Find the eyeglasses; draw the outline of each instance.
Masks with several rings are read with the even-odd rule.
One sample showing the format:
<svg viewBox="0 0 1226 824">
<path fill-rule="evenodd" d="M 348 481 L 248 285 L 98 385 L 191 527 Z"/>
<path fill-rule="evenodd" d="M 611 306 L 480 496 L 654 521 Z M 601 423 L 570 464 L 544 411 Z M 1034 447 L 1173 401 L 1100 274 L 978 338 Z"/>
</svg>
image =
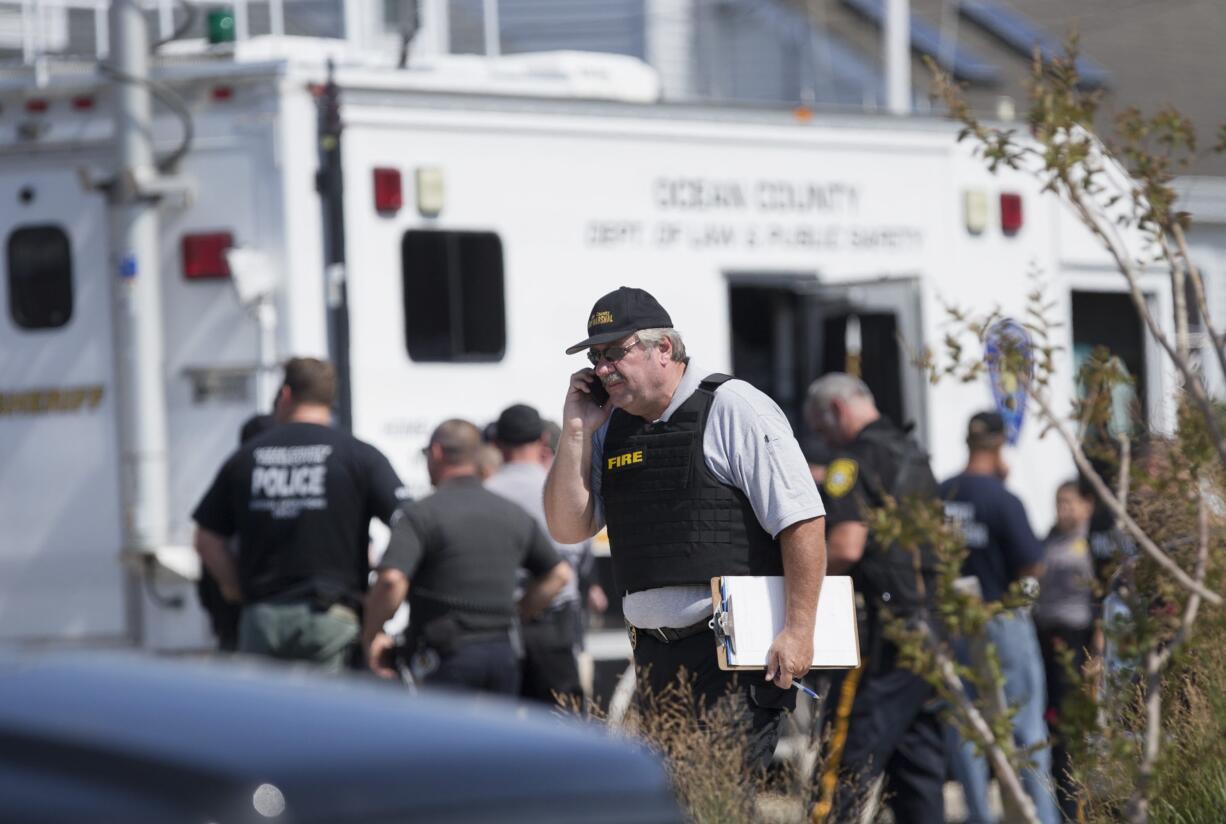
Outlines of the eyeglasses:
<svg viewBox="0 0 1226 824">
<path fill-rule="evenodd" d="M 615 363 L 624 358 L 633 347 L 642 343 L 637 338 L 624 346 L 617 346 L 609 347 L 599 352 L 594 349 L 589 348 L 586 355 L 593 366 L 598 366 L 602 360 L 606 361 L 610 363 Z"/>
</svg>

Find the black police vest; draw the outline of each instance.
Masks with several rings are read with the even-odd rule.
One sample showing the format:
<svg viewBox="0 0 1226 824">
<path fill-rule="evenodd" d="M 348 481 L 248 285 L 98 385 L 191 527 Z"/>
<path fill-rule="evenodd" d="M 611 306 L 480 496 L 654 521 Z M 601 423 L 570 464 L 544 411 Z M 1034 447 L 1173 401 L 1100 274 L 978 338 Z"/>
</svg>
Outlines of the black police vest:
<svg viewBox="0 0 1226 824">
<path fill-rule="evenodd" d="M 919 555 L 919 577 L 917 581 L 916 558 L 912 552 L 896 544 L 881 546 L 870 533 L 864 555 L 852 572 L 857 589 L 864 594 L 870 605 L 888 609 L 896 615 L 912 615 L 934 602 L 937 559 L 930 545 L 921 545 Z M 880 506 L 886 494 L 900 502 L 908 498 L 935 499 L 938 495 L 938 485 L 932 474 L 926 452 L 908 436 L 899 431 L 872 429 L 862 433 L 861 438 L 866 442 L 883 448 L 889 453 L 894 471 L 891 478 L 872 477 L 866 472 L 864 480 L 873 499 L 869 505 Z M 919 580 L 923 581 L 924 589 L 920 591 Z"/>
<path fill-rule="evenodd" d="M 666 422 L 651 423 L 618 409 L 611 416 L 603 448 L 601 490 L 616 584 L 622 593 L 675 585 L 707 585 L 712 577 L 724 575 L 782 575 L 780 546 L 761 526 L 746 496 L 739 490 L 722 483 L 708 470 L 703 453 L 703 436 L 715 390 L 731 377 L 711 374 Z"/>
</svg>

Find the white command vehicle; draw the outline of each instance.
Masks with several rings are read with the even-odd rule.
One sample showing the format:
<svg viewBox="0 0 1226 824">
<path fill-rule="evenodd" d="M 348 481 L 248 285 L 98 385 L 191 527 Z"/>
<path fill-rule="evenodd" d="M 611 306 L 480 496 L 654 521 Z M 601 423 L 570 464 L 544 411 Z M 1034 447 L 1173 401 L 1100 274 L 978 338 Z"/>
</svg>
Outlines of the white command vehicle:
<svg viewBox="0 0 1226 824">
<path fill-rule="evenodd" d="M 207 647 L 207 624 L 192 592 L 191 511 L 237 440 L 240 423 L 269 404 L 268 364 L 291 355 L 332 356 L 344 369 L 353 432 L 383 450 L 417 496 L 429 491 L 420 450 L 435 424 L 453 416 L 485 424 L 509 403 L 528 402 L 557 419 L 570 374 L 587 362 L 562 350 L 582 337 L 592 302 L 621 284 L 647 288 L 667 307 L 697 363 L 748 379 L 772 395 L 800 428 L 804 390 L 812 379 L 856 359 L 887 413 L 914 426 L 942 478 L 962 467 L 966 419 L 994 402 L 989 382 L 929 384 L 911 365 L 906 347 L 941 346 L 949 303 L 1022 319 L 1033 272 L 1043 277 L 1060 316 L 1057 403 L 1066 409 L 1073 392 L 1073 361 L 1096 343 L 1112 345 L 1138 380 L 1137 395 L 1151 425 L 1169 425 L 1171 377 L 1143 334 L 1113 267 L 1073 218 L 1025 174 L 991 175 L 955 137 L 957 126 L 939 119 L 831 115 L 659 104 L 653 73 L 632 59 L 563 53 L 495 59 L 441 58 L 406 70 L 378 65 L 336 41 L 264 37 L 213 50 L 183 47 L 154 61 L 154 77 L 183 99 L 193 137 L 159 206 L 165 401 L 168 421 L 171 545 L 146 560 L 123 554 L 113 282 L 132 274 L 108 246 L 108 198 L 97 187 L 113 170 L 111 79 L 89 67 L 49 64 L 0 74 L 0 235 L 5 245 L 0 305 L 0 642 L 133 644 L 164 650 Z M 1030 413 L 1013 454 L 1011 486 L 1024 498 L 1037 531 L 1051 524 L 1055 486 L 1074 471 L 1064 448 L 1053 438 L 1042 439 Z M 331 212 L 317 188 L 321 144 L 333 145 L 319 127 L 329 57 L 335 62 L 344 197 Z M 163 155 L 182 145 L 184 120 L 159 106 L 154 132 Z M 1157 278 L 1145 288 L 1161 319 L 1170 317 L 1168 288 Z M 344 264 L 329 261 L 335 225 L 343 224 Z"/>
</svg>

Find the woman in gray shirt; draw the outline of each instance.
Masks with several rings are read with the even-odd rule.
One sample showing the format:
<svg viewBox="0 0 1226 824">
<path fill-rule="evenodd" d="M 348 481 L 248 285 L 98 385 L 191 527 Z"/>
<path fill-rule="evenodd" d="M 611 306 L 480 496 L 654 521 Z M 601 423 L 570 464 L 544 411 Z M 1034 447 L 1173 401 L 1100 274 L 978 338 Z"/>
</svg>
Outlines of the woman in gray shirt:
<svg viewBox="0 0 1226 824">
<path fill-rule="evenodd" d="M 1087 537 L 1094 500 L 1082 491 L 1076 480 L 1059 485 L 1056 498 L 1057 523 L 1044 542 L 1044 570 L 1040 585 L 1040 594 L 1034 608 L 1034 618 L 1046 671 L 1047 695 L 1047 718 L 1053 734 L 1053 752 L 1052 765 L 1062 811 L 1071 821 L 1075 819 L 1076 809 L 1075 788 L 1068 777 L 1068 755 L 1059 728 L 1062 704 L 1070 691 L 1078 688 L 1078 683 L 1061 663 L 1060 649 L 1071 650 L 1074 669 L 1079 672 L 1085 664 L 1094 641 L 1093 600 L 1094 565 Z"/>
</svg>

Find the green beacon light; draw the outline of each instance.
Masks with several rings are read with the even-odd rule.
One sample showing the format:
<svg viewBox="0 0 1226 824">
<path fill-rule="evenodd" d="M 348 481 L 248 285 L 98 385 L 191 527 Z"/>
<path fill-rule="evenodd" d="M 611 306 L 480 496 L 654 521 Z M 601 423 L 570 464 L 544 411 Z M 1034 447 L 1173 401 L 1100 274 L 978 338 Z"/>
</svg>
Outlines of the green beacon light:
<svg viewBox="0 0 1226 824">
<path fill-rule="evenodd" d="M 235 23 L 233 10 L 228 7 L 217 7 L 209 10 L 207 14 L 207 37 L 209 44 L 214 44 L 234 42 L 235 38 Z"/>
</svg>

